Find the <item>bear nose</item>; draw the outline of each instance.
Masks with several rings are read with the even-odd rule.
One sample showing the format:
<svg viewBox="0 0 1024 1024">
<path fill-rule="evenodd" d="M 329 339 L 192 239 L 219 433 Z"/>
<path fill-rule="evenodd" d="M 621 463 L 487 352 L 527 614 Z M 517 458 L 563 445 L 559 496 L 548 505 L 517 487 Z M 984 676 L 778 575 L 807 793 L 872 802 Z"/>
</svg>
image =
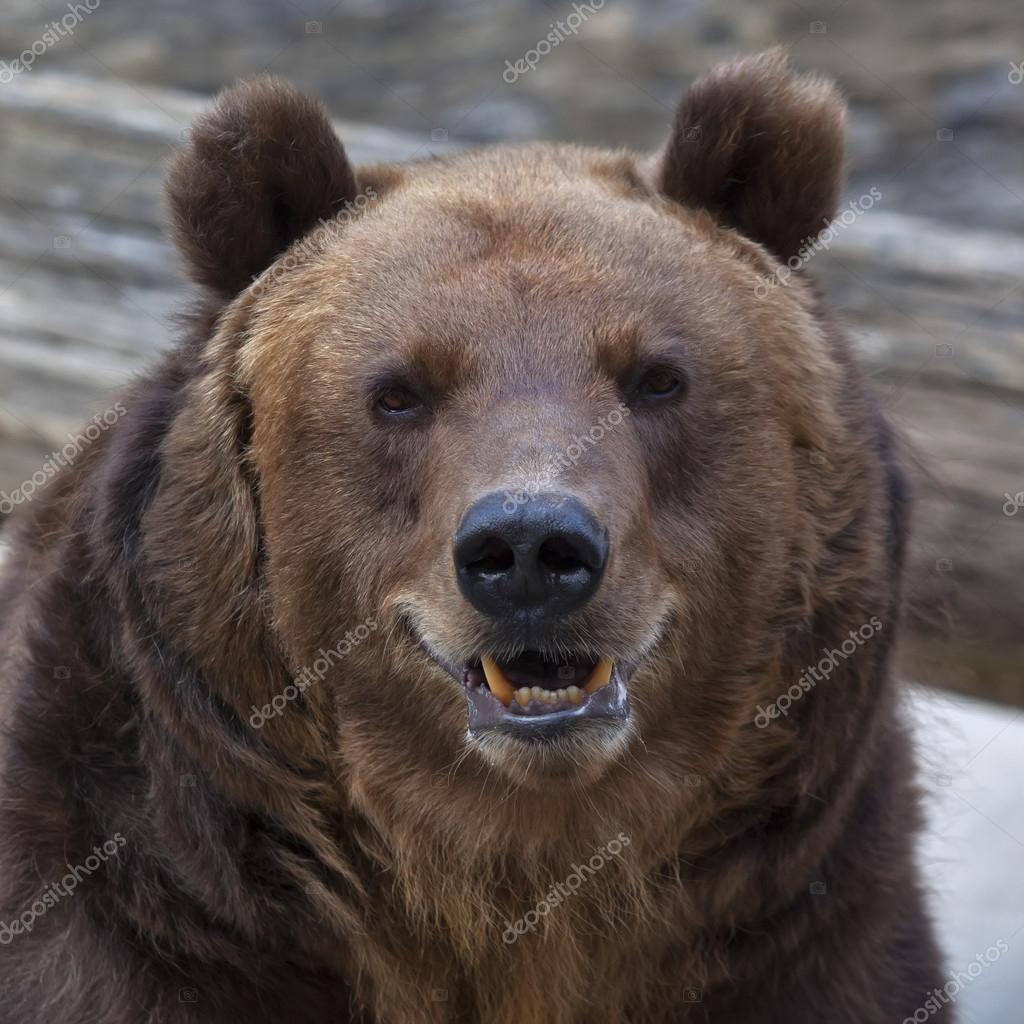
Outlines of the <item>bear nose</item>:
<svg viewBox="0 0 1024 1024">
<path fill-rule="evenodd" d="M 460 591 L 477 610 L 491 617 L 505 617 L 528 611 L 547 617 L 565 615 L 581 607 L 596 591 L 608 558 L 608 534 L 582 502 L 569 494 L 541 493 L 520 503 L 496 491 L 479 499 L 467 511 L 455 537 L 453 550 Z"/>
</svg>

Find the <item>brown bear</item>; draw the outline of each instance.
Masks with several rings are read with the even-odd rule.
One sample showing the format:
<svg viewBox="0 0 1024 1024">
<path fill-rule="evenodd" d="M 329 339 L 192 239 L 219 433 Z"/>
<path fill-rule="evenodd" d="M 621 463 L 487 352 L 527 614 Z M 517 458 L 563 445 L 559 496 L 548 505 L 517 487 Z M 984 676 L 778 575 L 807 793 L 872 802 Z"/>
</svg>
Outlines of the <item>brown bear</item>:
<svg viewBox="0 0 1024 1024">
<path fill-rule="evenodd" d="M 420 1022 L 896 1024 L 916 1014 L 947 1022 L 942 970 L 912 853 L 919 820 L 912 754 L 890 673 L 909 505 L 896 443 L 821 296 L 799 266 L 805 248 L 835 213 L 842 172 L 843 105 L 832 84 L 798 75 L 775 52 L 717 68 L 685 93 L 666 144 L 654 157 L 552 144 L 492 148 L 401 165 L 353 169 L 320 106 L 272 78 L 231 88 L 200 121 L 169 175 L 174 236 L 200 292 L 185 339 L 122 397 L 124 412 L 17 522 L 2 591 L 2 800 L 0 804 L 0 1023 L 88 1024 Z"/>
</svg>

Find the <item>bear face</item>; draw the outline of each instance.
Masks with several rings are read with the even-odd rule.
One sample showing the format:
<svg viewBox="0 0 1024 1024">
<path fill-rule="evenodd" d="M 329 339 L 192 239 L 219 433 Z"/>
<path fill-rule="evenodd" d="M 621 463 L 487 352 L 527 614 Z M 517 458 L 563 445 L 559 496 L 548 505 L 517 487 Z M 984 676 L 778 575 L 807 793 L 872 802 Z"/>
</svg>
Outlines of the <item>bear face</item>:
<svg viewBox="0 0 1024 1024">
<path fill-rule="evenodd" d="M 762 284 L 826 219 L 839 188 L 842 108 L 830 86 L 794 76 L 771 54 L 722 69 L 689 90 L 663 152 L 652 161 L 566 146 L 506 148 L 354 173 L 320 111 L 276 82 L 249 83 L 223 98 L 171 175 L 170 192 L 180 243 L 196 279 L 231 299 L 206 355 L 225 402 L 246 407 L 245 461 L 257 497 L 245 535 L 260 547 L 266 606 L 291 676 L 314 663 L 352 629 L 373 622 L 373 635 L 345 654 L 324 699 L 348 741 L 401 760 L 413 737 L 430 739 L 430 772 L 463 758 L 470 774 L 487 765 L 527 788 L 561 776 L 599 777 L 636 742 L 673 738 L 697 763 L 758 704 L 760 689 L 712 690 L 707 679 L 765 673 L 764 638 L 781 609 L 806 606 L 833 516 L 841 522 L 872 472 L 853 416 L 843 416 L 844 354 L 819 317 L 815 294 L 802 282 L 766 291 Z"/>
<path fill-rule="evenodd" d="M 250 314 L 244 373 L 253 408 L 253 464 L 259 478 L 275 611 L 296 663 L 305 666 L 354 624 L 379 616 L 390 633 L 418 646 L 379 681 L 381 696 L 429 708 L 431 691 L 451 694 L 457 721 L 428 713 L 421 726 L 455 755 L 466 731 L 462 678 L 471 674 L 470 736 L 494 762 L 518 773 L 523 758 L 549 770 L 613 756 L 632 725 L 648 736 L 661 716 L 673 714 L 673 672 L 645 670 L 663 642 L 674 651 L 671 662 L 697 668 L 700 648 L 718 620 L 763 619 L 784 601 L 798 539 L 799 466 L 812 447 L 827 451 L 837 432 L 829 414 L 803 408 L 799 380 L 824 404 L 834 398 L 836 369 L 801 299 L 786 294 L 768 311 L 756 296 L 760 261 L 713 221 L 610 178 L 598 155 L 540 150 L 513 159 L 499 152 L 415 173 L 257 301 Z M 549 614 L 547 593 L 496 611 L 459 590 L 459 526 L 482 501 L 495 506 L 487 524 L 497 543 L 555 504 L 578 503 L 608 544 L 601 580 L 589 600 L 564 615 Z M 503 714 L 478 678 L 482 656 L 491 656 L 515 683 L 530 685 L 530 652 L 558 663 L 551 690 L 580 684 L 602 656 L 614 662 L 612 687 L 635 688 L 637 700 L 623 716 L 624 694 L 591 718 L 592 704 L 542 716 L 522 715 L 516 699 Z M 338 604 L 311 602 L 322 618 L 294 594 L 338 594 Z M 557 721 L 564 739 L 535 743 L 553 725 Z M 449 670 L 457 685 L 438 679 L 437 666 Z M 763 516 L 784 528 L 767 532 Z M 542 526 L 558 538 L 558 522 Z"/>
</svg>

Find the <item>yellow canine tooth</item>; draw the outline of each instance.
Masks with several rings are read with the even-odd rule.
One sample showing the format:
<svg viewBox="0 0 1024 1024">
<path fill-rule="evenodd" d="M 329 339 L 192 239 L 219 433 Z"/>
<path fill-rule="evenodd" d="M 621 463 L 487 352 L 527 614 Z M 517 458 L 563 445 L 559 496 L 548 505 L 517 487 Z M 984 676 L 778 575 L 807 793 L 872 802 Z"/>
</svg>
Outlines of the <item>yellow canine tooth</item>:
<svg viewBox="0 0 1024 1024">
<path fill-rule="evenodd" d="M 604 656 L 599 659 L 597 664 L 587 679 L 582 688 L 586 693 L 591 694 L 595 692 L 609 683 L 613 667 L 613 663 L 610 657 Z"/>
<path fill-rule="evenodd" d="M 506 708 L 511 704 L 515 691 L 513 687 L 497 664 L 494 659 L 486 655 L 481 655 L 482 666 L 490 691 Z"/>
</svg>

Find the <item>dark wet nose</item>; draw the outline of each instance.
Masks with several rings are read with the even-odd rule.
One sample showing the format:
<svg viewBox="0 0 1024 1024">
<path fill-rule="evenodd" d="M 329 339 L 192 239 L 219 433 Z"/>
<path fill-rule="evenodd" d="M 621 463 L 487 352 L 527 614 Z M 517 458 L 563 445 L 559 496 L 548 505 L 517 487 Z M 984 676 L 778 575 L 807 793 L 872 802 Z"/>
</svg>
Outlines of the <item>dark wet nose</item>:
<svg viewBox="0 0 1024 1024">
<path fill-rule="evenodd" d="M 511 509 L 508 496 L 494 491 L 474 503 L 465 515 L 454 541 L 454 558 L 460 589 L 468 601 L 481 612 L 492 617 L 514 616 L 525 611 L 549 617 L 569 614 L 585 604 L 597 589 L 607 560 L 609 539 L 591 512 L 577 498 L 564 494 L 538 494 Z"/>
</svg>

